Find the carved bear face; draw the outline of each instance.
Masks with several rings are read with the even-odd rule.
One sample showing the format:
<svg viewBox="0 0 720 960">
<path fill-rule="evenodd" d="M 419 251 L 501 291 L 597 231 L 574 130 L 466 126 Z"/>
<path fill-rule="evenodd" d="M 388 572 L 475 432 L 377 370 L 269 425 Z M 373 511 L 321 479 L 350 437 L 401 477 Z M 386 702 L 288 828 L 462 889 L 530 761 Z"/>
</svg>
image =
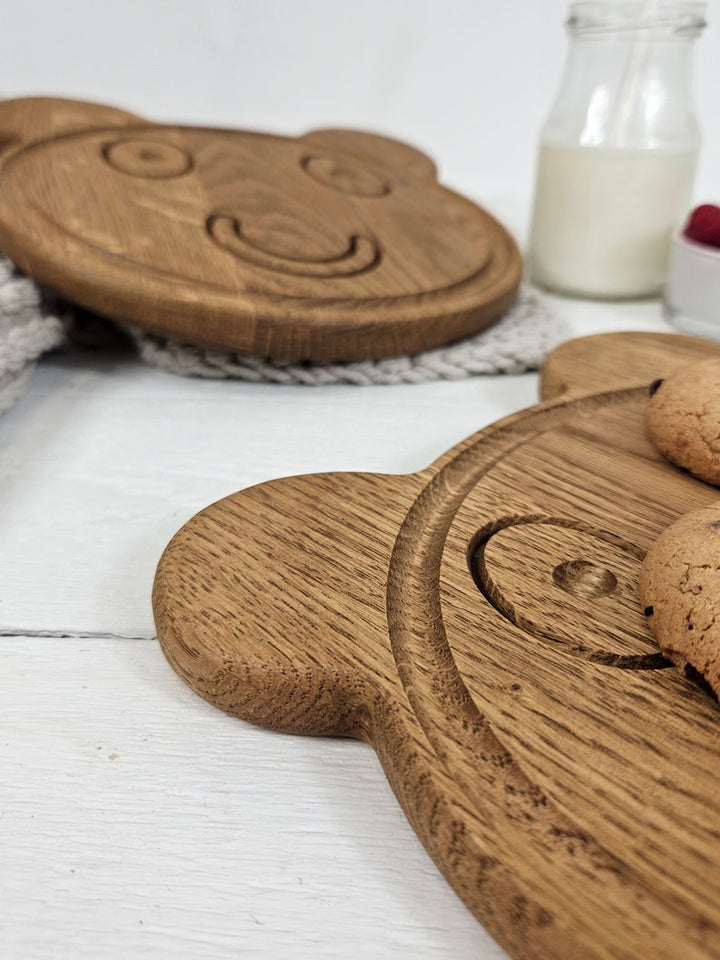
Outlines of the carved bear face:
<svg viewBox="0 0 720 960">
<path fill-rule="evenodd" d="M 88 307 L 191 342 L 291 357 L 354 358 L 375 354 L 411 352 L 463 336 L 494 320 L 511 302 L 519 279 L 519 254 L 506 232 L 480 208 L 436 183 L 433 162 L 412 148 L 383 137 L 345 131 L 322 131 L 295 138 L 246 132 L 157 125 L 91 105 L 49 101 L 15 101 L 5 106 L 5 129 L 20 130 L 1 164 L 0 245 L 29 273 Z"/>
</svg>

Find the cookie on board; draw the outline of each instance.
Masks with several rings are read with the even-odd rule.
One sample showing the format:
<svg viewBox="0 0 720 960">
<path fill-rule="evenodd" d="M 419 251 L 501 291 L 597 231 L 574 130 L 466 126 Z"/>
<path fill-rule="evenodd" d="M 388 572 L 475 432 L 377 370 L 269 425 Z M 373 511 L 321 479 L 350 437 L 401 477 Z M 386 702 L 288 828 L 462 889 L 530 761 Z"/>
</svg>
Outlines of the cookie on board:
<svg viewBox="0 0 720 960">
<path fill-rule="evenodd" d="M 711 688 L 716 697 L 720 696 L 720 500 L 684 515 L 664 531 L 650 548 L 643 562 L 640 577 L 640 599 L 649 624 L 663 654 L 701 686 Z"/>
<path fill-rule="evenodd" d="M 698 478 L 714 485 L 720 485 L 720 357 L 712 357 L 684 367 L 666 379 L 653 383 L 647 409 L 647 428 L 649 437 L 658 451 L 674 464 L 687 470 Z"/>
</svg>

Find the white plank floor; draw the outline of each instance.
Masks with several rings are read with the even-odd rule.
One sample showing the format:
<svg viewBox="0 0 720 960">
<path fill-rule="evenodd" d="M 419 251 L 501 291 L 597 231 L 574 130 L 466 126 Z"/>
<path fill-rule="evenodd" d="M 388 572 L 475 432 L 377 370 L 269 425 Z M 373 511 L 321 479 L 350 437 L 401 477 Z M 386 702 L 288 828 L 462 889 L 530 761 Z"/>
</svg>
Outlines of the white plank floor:
<svg viewBox="0 0 720 960">
<path fill-rule="evenodd" d="M 97 960 L 101 958 L 317 958 L 418 957 L 463 960 L 505 957 L 453 894 L 410 831 L 370 748 L 353 742 L 294 738 L 260 731 L 214 710 L 194 695 L 168 668 L 155 641 L 149 597 L 156 561 L 169 538 L 194 512 L 235 489 L 283 475 L 330 470 L 410 471 L 421 468 L 464 436 L 536 399 L 536 376 L 494 377 L 420 386 L 304 388 L 185 380 L 150 369 L 128 356 L 73 354 L 44 358 L 19 404 L 0 418 L 0 953 L 7 960 Z M 558 301 L 577 335 L 619 329 L 666 330 L 657 303 L 606 305 Z"/>
</svg>

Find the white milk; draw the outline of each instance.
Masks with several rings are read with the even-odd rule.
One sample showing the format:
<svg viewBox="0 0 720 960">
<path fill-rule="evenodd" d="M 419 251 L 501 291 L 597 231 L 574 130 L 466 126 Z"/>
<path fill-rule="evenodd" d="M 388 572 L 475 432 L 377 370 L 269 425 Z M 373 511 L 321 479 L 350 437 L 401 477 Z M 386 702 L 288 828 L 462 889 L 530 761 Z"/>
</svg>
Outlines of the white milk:
<svg viewBox="0 0 720 960">
<path fill-rule="evenodd" d="M 568 146 L 542 144 L 540 149 L 529 259 L 531 278 L 544 286 L 566 293 L 601 298 L 619 298 L 651 295 L 660 292 L 665 278 L 672 230 L 688 211 L 698 153 Z"/>
</svg>

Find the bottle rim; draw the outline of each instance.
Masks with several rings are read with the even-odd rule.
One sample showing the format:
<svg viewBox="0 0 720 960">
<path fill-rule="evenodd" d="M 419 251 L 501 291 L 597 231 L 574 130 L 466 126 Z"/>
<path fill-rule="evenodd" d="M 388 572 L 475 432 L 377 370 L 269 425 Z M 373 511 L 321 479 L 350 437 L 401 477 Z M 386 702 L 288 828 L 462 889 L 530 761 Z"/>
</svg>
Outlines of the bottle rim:
<svg viewBox="0 0 720 960">
<path fill-rule="evenodd" d="M 707 23 L 705 19 L 706 3 L 693 0 L 662 0 L 652 3 L 641 0 L 579 0 L 570 4 L 566 26 L 570 32 L 601 34 L 605 32 L 660 32 L 664 35 L 682 39 L 698 36 Z"/>
</svg>

